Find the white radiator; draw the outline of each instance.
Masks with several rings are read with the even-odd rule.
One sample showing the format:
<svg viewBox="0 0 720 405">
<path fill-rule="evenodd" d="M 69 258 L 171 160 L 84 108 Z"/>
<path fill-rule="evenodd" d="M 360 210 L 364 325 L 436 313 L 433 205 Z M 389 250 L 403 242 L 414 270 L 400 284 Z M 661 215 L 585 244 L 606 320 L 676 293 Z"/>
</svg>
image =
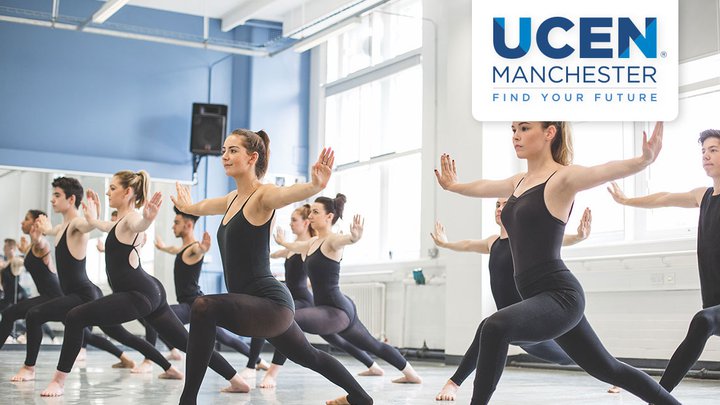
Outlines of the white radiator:
<svg viewBox="0 0 720 405">
<path fill-rule="evenodd" d="M 386 299 L 386 287 L 384 283 L 373 282 L 371 283 L 359 283 L 341 284 L 340 288 L 342 292 L 355 302 L 357 309 L 358 318 L 375 338 L 383 340 L 386 336 L 385 321 Z"/>
</svg>

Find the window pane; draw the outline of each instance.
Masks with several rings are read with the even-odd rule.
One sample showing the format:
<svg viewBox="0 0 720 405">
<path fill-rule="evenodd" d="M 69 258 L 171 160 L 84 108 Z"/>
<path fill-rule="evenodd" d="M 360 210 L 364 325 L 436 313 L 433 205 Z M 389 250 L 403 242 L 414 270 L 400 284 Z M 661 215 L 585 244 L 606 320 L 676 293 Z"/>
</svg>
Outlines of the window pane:
<svg viewBox="0 0 720 405">
<path fill-rule="evenodd" d="M 395 152 L 399 153 L 420 148 L 422 136 L 422 120 L 417 118 L 422 116 L 422 67 L 418 65 L 379 80 L 337 94 L 326 98 L 325 131 L 326 145 L 334 147 L 337 152 L 336 164 L 340 165 L 360 161 L 366 161 L 373 157 Z"/>
<path fill-rule="evenodd" d="M 387 251 L 392 253 L 392 260 L 417 260 L 420 256 L 421 180 L 421 153 L 411 155 L 389 161 L 386 165 L 388 176 L 387 188 L 388 218 L 384 221 L 386 228 L 385 233 L 387 240 Z"/>
<path fill-rule="evenodd" d="M 403 0 L 381 8 L 362 18 L 359 26 L 343 34 L 328 40 L 326 48 L 327 60 L 327 73 L 326 82 L 333 82 L 365 68 L 375 65 L 422 46 L 422 2 L 418 0 Z"/>
<path fill-rule="evenodd" d="M 715 92 L 690 98 L 680 99 L 680 114 L 674 122 L 665 122 L 663 149 L 656 162 L 648 168 L 649 177 L 647 193 L 654 193 L 663 191 L 682 192 L 701 186 L 711 186 L 712 182 L 707 176 L 702 168 L 701 146 L 697 142 L 700 132 L 706 129 L 719 127 L 715 111 L 720 100 L 720 93 Z M 675 230 L 678 235 L 694 235 L 697 229 L 698 213 L 697 209 L 669 208 L 648 210 L 647 226 L 648 236 L 652 236 L 654 231 Z"/>
<path fill-rule="evenodd" d="M 349 227 L 355 214 L 361 214 L 365 219 L 364 229 L 361 241 L 354 245 L 350 246 L 344 251 L 343 263 L 357 263 L 376 262 L 387 258 L 381 256 L 382 221 L 381 216 L 381 198 L 379 187 L 381 182 L 380 165 L 365 165 L 360 167 L 341 171 L 333 175 L 324 195 L 332 198 L 339 192 L 345 194 L 348 200 L 344 209 L 343 220 L 339 220 L 336 225 L 336 231 L 349 232 Z"/>
<path fill-rule="evenodd" d="M 582 122 L 573 124 L 574 162 L 583 166 L 592 166 L 610 161 L 623 159 L 624 141 L 623 123 L 615 122 Z M 624 231 L 624 207 L 615 202 L 606 189 L 607 185 L 602 185 L 591 189 L 577 193 L 572 215 L 568 223 L 567 232 L 571 233 L 575 232 L 583 211 L 587 206 L 591 209 L 593 218 L 592 229 L 592 240 L 598 241 L 612 239 L 609 233 Z M 622 180 L 618 185 L 623 186 Z"/>
</svg>

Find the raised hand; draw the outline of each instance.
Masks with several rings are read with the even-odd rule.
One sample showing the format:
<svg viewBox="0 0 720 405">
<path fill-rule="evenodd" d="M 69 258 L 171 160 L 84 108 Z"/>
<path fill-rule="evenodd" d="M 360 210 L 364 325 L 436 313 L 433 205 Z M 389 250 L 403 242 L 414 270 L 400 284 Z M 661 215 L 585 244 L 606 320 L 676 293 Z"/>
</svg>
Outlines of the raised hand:
<svg viewBox="0 0 720 405">
<path fill-rule="evenodd" d="M 211 244 L 211 238 L 208 232 L 204 232 L 202 238 L 201 243 L 200 241 L 199 246 L 203 252 L 207 252 L 210 250 Z"/>
<path fill-rule="evenodd" d="M 448 154 L 444 154 L 441 156 L 440 169 L 442 170 L 435 169 L 434 171 L 438 182 L 441 187 L 446 190 L 453 185 L 457 183 L 457 172 L 455 162 Z"/>
<path fill-rule="evenodd" d="M 607 187 L 608 192 L 609 192 L 615 201 L 619 203 L 624 205 L 626 202 L 628 198 L 627 197 L 622 190 L 618 185 L 616 182 L 611 182 L 611 185 Z"/>
<path fill-rule="evenodd" d="M 591 211 L 588 207 L 584 211 L 577 230 L 577 235 L 580 240 L 584 240 L 588 238 L 590 234 L 591 230 L 592 216 Z"/>
<path fill-rule="evenodd" d="M 154 243 L 155 247 L 160 250 L 163 250 L 166 246 L 162 240 L 163 239 L 159 236 L 161 235 L 156 235 Z"/>
<path fill-rule="evenodd" d="M 323 189 L 327 186 L 332 173 L 332 169 L 334 162 L 334 151 L 330 148 L 324 148 L 315 164 L 312 167 L 311 174 L 312 180 L 312 184 Z"/>
<path fill-rule="evenodd" d="M 278 226 L 274 235 L 274 240 L 275 240 L 277 244 L 282 245 L 285 243 L 285 233 L 282 227 Z"/>
<path fill-rule="evenodd" d="M 436 221 L 435 226 L 435 232 L 430 234 L 433 240 L 436 245 L 441 247 L 448 242 L 447 236 L 446 235 L 444 226 L 438 221 Z"/>
<path fill-rule="evenodd" d="M 30 247 L 30 244 L 25 236 L 21 236 L 20 238 L 20 242 L 18 246 L 18 249 L 26 255 Z M 39 236 L 39 231 L 38 231 L 36 226 L 33 224 L 29 233 L 29 234 L 32 238 L 36 238 L 34 237 Z"/>
<path fill-rule="evenodd" d="M 355 243 L 362 237 L 364 224 L 364 219 L 358 214 L 353 216 L 353 221 L 350 227 L 350 236 L 351 242 Z"/>
<path fill-rule="evenodd" d="M 162 195 L 160 192 L 156 192 L 149 201 L 147 201 L 144 207 L 143 212 L 143 218 L 149 221 L 153 221 L 159 212 L 159 208 L 162 202 Z"/>
<path fill-rule="evenodd" d="M 97 215 L 96 219 L 101 219 L 101 215 L 100 208 L 101 207 L 100 200 L 98 195 L 94 190 L 90 189 L 89 188 L 86 192 L 86 199 L 88 200 L 92 200 L 94 203 L 97 209 Z"/>
<path fill-rule="evenodd" d="M 176 182 L 176 190 L 177 196 L 170 196 L 171 200 L 177 209 L 181 211 L 181 212 L 185 212 L 185 208 L 193 204 L 191 195 L 189 187 L 187 186 L 180 185 L 179 182 Z"/>
<path fill-rule="evenodd" d="M 52 227 L 50 221 L 46 215 L 39 215 L 37 219 L 35 220 L 34 225 L 44 234 L 46 234 L 52 230 Z"/>
<path fill-rule="evenodd" d="M 654 127 L 652 135 L 650 139 L 647 138 L 647 134 L 643 131 L 643 145 L 642 149 L 643 153 L 642 156 L 644 161 L 649 164 L 655 161 L 662 147 L 664 124 L 663 122 L 657 122 Z"/>
</svg>

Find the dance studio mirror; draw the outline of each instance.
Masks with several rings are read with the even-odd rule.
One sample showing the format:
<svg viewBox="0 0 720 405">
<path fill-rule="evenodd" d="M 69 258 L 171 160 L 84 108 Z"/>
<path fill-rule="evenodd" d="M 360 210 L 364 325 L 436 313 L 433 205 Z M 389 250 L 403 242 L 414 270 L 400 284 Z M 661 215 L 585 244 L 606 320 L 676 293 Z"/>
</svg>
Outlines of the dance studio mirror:
<svg viewBox="0 0 720 405">
<path fill-rule="evenodd" d="M 46 212 L 54 225 L 62 222 L 62 216 L 53 212 L 51 204 L 52 180 L 57 177 L 64 176 L 77 178 L 86 190 L 91 189 L 97 192 L 102 203 L 101 212 L 103 218 L 109 220 L 111 210 L 107 204 L 105 194 L 112 174 L 66 172 L 59 170 L 53 170 L 0 166 L 0 187 L 5 197 L 0 200 L 0 211 L 2 215 L 0 222 L 0 239 L 10 238 L 20 242 L 20 237 L 30 238 L 22 233 L 20 223 L 29 209 L 36 209 Z M 146 242 L 140 250 L 143 268 L 149 273 L 161 279 L 165 278 L 165 274 L 157 274 L 156 268 L 166 268 L 156 262 L 154 246 L 153 242 L 158 233 L 164 241 L 173 243 L 175 238 L 171 230 L 174 214 L 169 196 L 175 193 L 175 181 L 151 179 L 150 192 L 160 191 L 163 195 L 163 204 L 155 221 L 146 232 Z M 87 252 L 87 276 L 106 293 L 110 292 L 105 273 L 104 255 L 98 250 L 98 241 L 104 241 L 106 235 L 96 230 L 91 232 Z M 32 296 L 36 294 L 35 287 L 28 273 L 23 271 L 19 282 Z M 171 260 L 168 255 L 161 255 L 157 260 Z M 54 238 L 50 237 L 49 241 L 54 255 Z M 51 324 L 53 329 L 59 329 L 63 326 Z"/>
</svg>

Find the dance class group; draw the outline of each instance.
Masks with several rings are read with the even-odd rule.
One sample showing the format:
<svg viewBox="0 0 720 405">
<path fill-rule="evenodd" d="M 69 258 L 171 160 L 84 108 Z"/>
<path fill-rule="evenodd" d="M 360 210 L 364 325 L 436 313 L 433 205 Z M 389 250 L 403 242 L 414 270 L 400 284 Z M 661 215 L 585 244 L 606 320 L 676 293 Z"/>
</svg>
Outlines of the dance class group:
<svg viewBox="0 0 720 405">
<path fill-rule="evenodd" d="M 340 272 L 344 249 L 362 241 L 365 218 L 358 214 L 344 220 L 346 230 L 336 225 L 351 195 L 322 195 L 333 173 L 335 154 L 330 147 L 324 148 L 310 168 L 309 181 L 281 187 L 263 182 L 270 160 L 270 137 L 264 132 L 237 128 L 224 139 L 221 160 L 226 176 L 234 181 L 235 188 L 225 195 L 192 202 L 190 187 L 178 184 L 172 196 L 150 191 L 150 176 L 145 170 L 114 172 L 103 197 L 69 176 L 56 177 L 48 187 L 53 212 L 62 216 L 62 222 L 52 223 L 41 207 L 29 207 L 20 224 L 24 237 L 4 239 L 4 259 L 0 263 L 3 293 L 0 347 L 12 339 L 16 321 L 25 320 L 26 357 L 15 375 L 1 377 L 19 383 L 33 383 L 44 333 L 55 339 L 46 322 L 61 322 L 65 329 L 54 375 L 38 394 L 45 397 L 61 396 L 74 387 L 64 384 L 75 363 L 86 356 L 87 344 L 115 356 L 119 361 L 108 368 L 128 368 L 137 373 L 149 373 L 155 364 L 162 368 L 161 379 L 185 380 L 179 404 L 195 404 L 208 367 L 227 381 L 226 393 L 246 393 L 255 388 L 283 389 L 281 371 L 287 359 L 319 374 L 346 392 L 335 399 L 324 398 L 327 404 L 373 404 L 373 398 L 363 387 L 363 379 L 384 376 L 382 365 L 395 368 L 392 384 L 423 384 L 423 379 L 398 349 L 374 337 L 360 319 L 354 302 L 341 291 Z M 720 190 L 720 130 L 707 129 L 691 140 L 699 143 L 702 167 L 714 184 L 683 192 L 627 197 L 615 181 L 643 171 L 661 154 L 664 124 L 655 123 L 650 135 L 643 134 L 641 155 L 588 167 L 573 163 L 572 130 L 569 122 L 511 122 L 507 139 L 513 145 L 517 158 L 526 161 L 527 170 L 505 179 L 459 182 L 456 161 L 443 153 L 434 172 L 439 188 L 462 196 L 497 200 L 494 217 L 499 233 L 480 239 L 450 241 L 439 219 L 430 237 L 439 248 L 489 255 L 489 285 L 498 311 L 481 321 L 458 367 L 436 396 L 436 401 L 455 401 L 460 386 L 475 371 L 470 404 L 488 404 L 505 369 L 509 345 L 517 345 L 530 355 L 555 364 L 576 366 L 609 385 L 609 393 L 625 391 L 651 404 L 680 404 L 671 393 L 699 358 L 709 337 L 720 333 Z M 560 248 L 584 241 L 591 233 L 592 207 L 573 207 L 577 193 L 603 185 L 618 204 L 641 208 L 700 207 L 697 252 L 703 308 L 689 322 L 687 336 L 678 344 L 659 382 L 642 371 L 620 361 L 607 351 L 585 316 L 585 292 L 563 261 Z M 174 286 L 165 285 L 143 269 L 139 248 L 149 242 L 159 250 L 175 256 L 173 271 Z M 96 247 L 103 252 L 111 294 L 104 294 L 88 277 L 86 266 L 90 231 L 99 230 L 108 236 Z M 203 294 L 199 283 L 204 257 L 214 243 L 219 249 L 227 294 Z M 305 334 L 314 334 L 361 362 L 366 369 L 355 377 L 333 356 L 310 345 Z M 172 230 L 178 242 L 147 241 L 145 233 L 162 210 L 174 210 Z M 238 371 L 215 347 L 216 341 L 248 357 L 245 367 Z M 199 217 L 222 216 L 215 235 L 194 233 Z M 16 282 L 23 270 L 32 277 L 37 295 L 31 298 Z M 288 236 L 275 221 L 276 210 L 292 207 Z M 144 338 L 127 331 L 121 324 L 138 319 L 146 329 Z M 271 259 L 284 259 L 284 283 L 271 273 Z M 581 213 L 577 233 L 564 232 L 572 213 Z M 145 358 L 139 364 L 108 338 L 142 354 Z M 259 357 L 266 341 L 275 348 L 270 364 Z M 168 358 L 156 349 L 158 337 L 171 351 Z M 168 303 L 166 288 L 174 288 L 177 303 Z M 271 253 L 271 237 L 282 249 Z M 454 206 L 439 206 L 439 217 Z M 181 359 L 184 351 L 184 367 L 170 363 Z M 107 203 L 113 213 L 100 212 Z M 264 373 L 256 385 L 256 373 Z"/>
</svg>

